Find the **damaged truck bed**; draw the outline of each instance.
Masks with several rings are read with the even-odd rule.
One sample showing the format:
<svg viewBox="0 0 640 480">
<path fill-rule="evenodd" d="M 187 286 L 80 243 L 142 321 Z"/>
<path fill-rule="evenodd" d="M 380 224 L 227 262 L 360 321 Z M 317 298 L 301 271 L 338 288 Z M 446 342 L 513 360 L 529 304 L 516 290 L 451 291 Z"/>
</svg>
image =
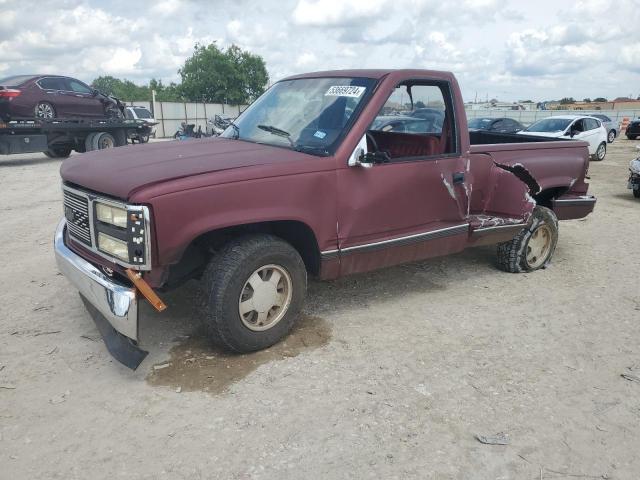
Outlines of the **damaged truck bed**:
<svg viewBox="0 0 640 480">
<path fill-rule="evenodd" d="M 138 344 L 144 337 L 138 330 L 138 302 L 143 298 L 162 305 L 156 294 L 196 277 L 203 291 L 201 315 L 215 341 L 233 352 L 248 352 L 268 347 L 281 339 L 293 326 L 303 305 L 307 275 L 329 279 L 406 262 L 450 254 L 475 245 L 497 245 L 498 267 L 509 272 L 534 271 L 550 263 L 558 240 L 558 220 L 581 218 L 592 212 L 596 201 L 585 182 L 589 159 L 586 142 L 468 131 L 463 102 L 455 77 L 451 73 L 421 70 L 353 70 L 309 73 L 278 81 L 246 110 L 219 138 L 120 148 L 74 156 L 62 165 L 65 216 L 58 227 L 55 251 L 60 268 L 81 293 L 114 356 L 133 369 L 145 358 Z"/>
</svg>

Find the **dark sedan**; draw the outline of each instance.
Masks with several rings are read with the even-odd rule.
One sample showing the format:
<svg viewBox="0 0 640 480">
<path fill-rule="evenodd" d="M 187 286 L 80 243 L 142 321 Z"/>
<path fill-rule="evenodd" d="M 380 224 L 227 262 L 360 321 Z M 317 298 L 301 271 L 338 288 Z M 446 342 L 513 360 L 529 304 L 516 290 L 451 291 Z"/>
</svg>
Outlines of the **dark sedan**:
<svg viewBox="0 0 640 480">
<path fill-rule="evenodd" d="M 122 118 L 123 114 L 123 106 L 117 99 L 103 94 L 74 78 L 52 75 L 31 75 L 10 77 L 0 80 L 0 119 L 7 121 L 14 119 L 39 118 L 44 119 L 78 117 L 99 117 Z"/>
<path fill-rule="evenodd" d="M 469 130 L 479 130 L 504 133 L 517 133 L 525 128 L 521 123 L 509 118 L 499 118 L 479 117 L 477 118 L 469 119 L 468 124 Z"/>
<path fill-rule="evenodd" d="M 626 132 L 627 139 L 634 140 L 640 137 L 640 116 L 639 118 L 632 120 L 631 121 L 627 127 Z"/>
<path fill-rule="evenodd" d="M 375 130 L 387 132 L 420 133 L 432 132 L 432 126 L 430 121 L 425 119 L 408 116 L 378 116 L 374 121 L 370 127 L 370 130 Z"/>
</svg>

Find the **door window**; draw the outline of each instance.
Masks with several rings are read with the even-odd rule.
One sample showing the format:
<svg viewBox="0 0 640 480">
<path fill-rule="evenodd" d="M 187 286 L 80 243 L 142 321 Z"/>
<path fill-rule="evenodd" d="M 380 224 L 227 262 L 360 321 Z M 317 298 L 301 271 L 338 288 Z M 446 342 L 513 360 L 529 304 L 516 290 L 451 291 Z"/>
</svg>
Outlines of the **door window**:
<svg viewBox="0 0 640 480">
<path fill-rule="evenodd" d="M 39 86 L 43 89 L 48 90 L 65 90 L 66 88 L 61 78 L 53 77 L 46 77 L 38 81 Z"/>
<path fill-rule="evenodd" d="M 367 148 L 371 151 L 377 151 L 385 155 L 388 161 L 408 161 L 457 153 L 457 139 L 452 112 L 452 99 L 449 85 L 445 82 L 424 82 L 416 80 L 401 82 L 391 94 L 368 129 Z"/>
<path fill-rule="evenodd" d="M 585 124 L 585 128 L 587 131 L 590 130 L 594 130 L 598 128 L 599 128 L 599 123 L 597 120 L 593 119 L 584 119 Z"/>
<path fill-rule="evenodd" d="M 77 93 L 90 94 L 93 92 L 92 91 L 89 87 L 82 83 L 76 80 L 72 79 L 68 79 L 65 83 L 69 86 L 67 86 L 66 90 L 75 92 Z"/>
<path fill-rule="evenodd" d="M 585 130 L 584 119 L 580 119 L 575 121 L 572 127 L 572 130 L 579 132 L 584 132 Z"/>
</svg>

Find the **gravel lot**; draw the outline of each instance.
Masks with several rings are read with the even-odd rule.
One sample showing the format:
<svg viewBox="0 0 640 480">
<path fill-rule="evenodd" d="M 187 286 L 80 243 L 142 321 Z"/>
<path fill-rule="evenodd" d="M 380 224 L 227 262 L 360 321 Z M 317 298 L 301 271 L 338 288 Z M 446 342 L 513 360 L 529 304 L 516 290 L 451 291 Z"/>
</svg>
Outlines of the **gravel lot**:
<svg viewBox="0 0 640 480">
<path fill-rule="evenodd" d="M 170 308 L 163 314 L 143 310 L 143 346 L 152 352 L 135 373 L 110 358 L 75 290 L 56 271 L 51 239 L 62 210 L 58 171 L 61 162 L 39 154 L 0 158 L 0 262 L 3 271 L 0 303 L 0 479 L 298 479 L 367 478 L 494 479 L 585 478 L 638 479 L 640 468 L 640 383 L 624 379 L 621 374 L 640 375 L 640 204 L 626 188 L 627 167 L 638 142 L 616 139 L 604 161 L 591 163 L 591 192 L 600 197 L 595 212 L 584 221 L 562 222 L 556 256 L 549 269 L 531 274 L 507 274 L 494 269 L 494 248 L 483 247 L 445 258 L 398 267 L 328 283 L 311 283 L 306 314 L 300 328 L 285 342 L 263 353 L 238 357 L 215 352 L 200 337 L 201 326 L 193 319 L 193 283 L 165 296 Z M 500 433 L 508 434 L 510 445 L 484 445 L 474 436 Z"/>
</svg>

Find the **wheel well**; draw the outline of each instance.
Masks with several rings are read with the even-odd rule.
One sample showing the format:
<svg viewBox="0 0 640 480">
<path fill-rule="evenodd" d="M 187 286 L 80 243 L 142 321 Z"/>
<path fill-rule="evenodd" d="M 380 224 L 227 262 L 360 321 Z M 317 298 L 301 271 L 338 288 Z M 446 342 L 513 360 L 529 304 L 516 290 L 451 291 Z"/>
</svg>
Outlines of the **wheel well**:
<svg viewBox="0 0 640 480">
<path fill-rule="evenodd" d="M 538 205 L 544 206 L 551 209 L 551 200 L 560 196 L 567 192 L 569 189 L 569 187 L 553 187 L 541 191 L 533 197 Z"/>
<path fill-rule="evenodd" d="M 171 267 L 169 284 L 179 283 L 183 280 L 198 275 L 211 256 L 230 240 L 239 236 L 258 233 L 268 233 L 281 238 L 293 246 L 299 253 L 308 272 L 314 275 L 320 274 L 320 253 L 316 238 L 310 227 L 301 221 L 288 221 L 274 221 L 240 225 L 214 230 L 203 234 L 196 238 L 185 250 L 179 262 Z"/>
</svg>

